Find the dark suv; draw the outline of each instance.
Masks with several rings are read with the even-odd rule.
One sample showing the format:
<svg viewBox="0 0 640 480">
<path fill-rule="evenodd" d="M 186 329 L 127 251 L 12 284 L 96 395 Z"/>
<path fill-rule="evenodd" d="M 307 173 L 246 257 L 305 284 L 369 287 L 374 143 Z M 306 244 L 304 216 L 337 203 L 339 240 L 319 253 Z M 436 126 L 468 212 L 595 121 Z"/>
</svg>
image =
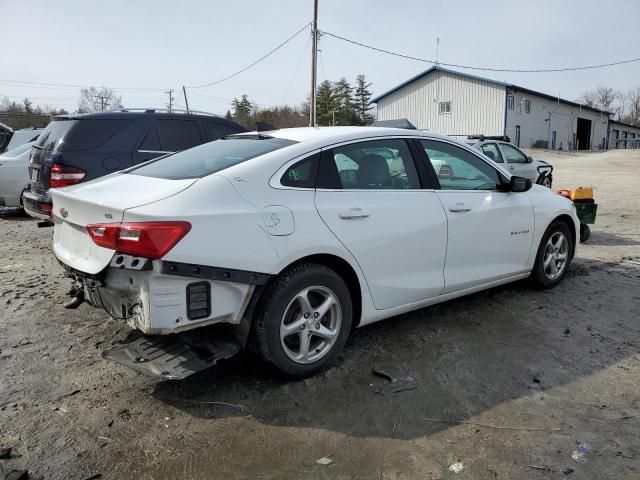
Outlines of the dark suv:
<svg viewBox="0 0 640 480">
<path fill-rule="evenodd" d="M 52 207 L 49 189 L 68 186 L 94 179 L 132 166 L 154 158 L 219 139 L 226 135 L 248 131 L 239 124 L 211 114 L 170 112 L 155 110 L 122 110 L 124 111 L 56 116 L 42 133 L 32 149 L 29 164 L 30 185 L 23 194 L 24 209 L 33 217 L 49 220 Z"/>
</svg>

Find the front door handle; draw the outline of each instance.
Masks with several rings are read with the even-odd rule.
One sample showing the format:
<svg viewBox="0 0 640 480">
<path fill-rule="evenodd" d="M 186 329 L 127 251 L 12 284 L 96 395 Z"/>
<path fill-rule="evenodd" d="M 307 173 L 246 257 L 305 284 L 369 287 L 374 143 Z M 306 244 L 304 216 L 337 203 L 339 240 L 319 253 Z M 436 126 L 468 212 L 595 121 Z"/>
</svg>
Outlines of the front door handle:
<svg viewBox="0 0 640 480">
<path fill-rule="evenodd" d="M 339 218 L 347 220 L 349 219 L 366 218 L 370 216 L 370 214 L 360 208 L 351 208 L 348 210 L 340 211 L 338 214 Z"/>
<path fill-rule="evenodd" d="M 452 212 L 466 212 L 471 210 L 471 208 L 465 204 L 460 202 L 453 205 L 449 205 L 448 209 Z"/>
</svg>

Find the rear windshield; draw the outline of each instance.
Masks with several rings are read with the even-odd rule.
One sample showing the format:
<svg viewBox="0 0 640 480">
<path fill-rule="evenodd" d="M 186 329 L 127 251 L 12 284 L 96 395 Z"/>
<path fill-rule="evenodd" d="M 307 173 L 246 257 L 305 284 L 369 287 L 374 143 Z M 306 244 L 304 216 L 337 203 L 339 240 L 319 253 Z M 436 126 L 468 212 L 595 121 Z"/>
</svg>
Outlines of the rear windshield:
<svg viewBox="0 0 640 480">
<path fill-rule="evenodd" d="M 36 145 L 47 151 L 57 150 L 70 151 L 92 150 L 103 144 L 117 133 L 133 121 L 129 119 L 82 119 L 80 120 L 55 120 L 51 122 L 40 136 Z"/>
<path fill-rule="evenodd" d="M 37 147 L 46 151 L 52 151 L 58 149 L 60 145 L 64 140 L 64 138 L 70 129 L 76 124 L 77 120 L 53 120 L 44 130 L 39 137 L 35 145 Z"/>
<path fill-rule="evenodd" d="M 215 141 L 155 160 L 129 171 L 130 174 L 168 179 L 178 179 L 201 178 L 256 157 L 285 147 L 297 143 L 296 141 L 278 138 L 228 138 Z"/>
</svg>

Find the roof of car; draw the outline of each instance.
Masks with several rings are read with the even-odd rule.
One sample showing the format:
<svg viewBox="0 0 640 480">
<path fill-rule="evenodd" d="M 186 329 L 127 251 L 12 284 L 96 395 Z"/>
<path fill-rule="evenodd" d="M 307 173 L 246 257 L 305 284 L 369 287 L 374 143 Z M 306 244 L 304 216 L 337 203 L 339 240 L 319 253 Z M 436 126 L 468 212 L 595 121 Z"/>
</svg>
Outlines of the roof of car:
<svg viewBox="0 0 640 480">
<path fill-rule="evenodd" d="M 336 142 L 353 140 L 364 138 L 382 136 L 415 136 L 434 137 L 452 140 L 452 138 L 428 132 L 396 128 L 353 126 L 342 126 L 338 127 L 308 127 L 288 128 L 270 131 L 250 132 L 239 134 L 233 136 L 248 136 L 263 135 L 269 137 L 281 138 L 299 142 L 323 141 L 330 140 Z"/>
<path fill-rule="evenodd" d="M 53 120 L 100 119 L 121 119 L 142 118 L 151 116 L 176 119 L 195 118 L 207 118 L 229 122 L 229 121 L 217 115 L 204 112 L 186 112 L 174 111 L 170 112 L 165 110 L 147 109 L 122 109 L 124 110 L 86 113 L 73 113 L 56 116 Z"/>
</svg>

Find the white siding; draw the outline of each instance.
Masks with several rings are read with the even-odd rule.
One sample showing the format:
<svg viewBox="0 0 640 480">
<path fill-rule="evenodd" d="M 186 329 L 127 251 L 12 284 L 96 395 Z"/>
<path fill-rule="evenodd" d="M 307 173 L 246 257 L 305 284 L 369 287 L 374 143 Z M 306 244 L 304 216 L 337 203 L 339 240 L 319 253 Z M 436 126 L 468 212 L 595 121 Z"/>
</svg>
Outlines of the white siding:
<svg viewBox="0 0 640 480">
<path fill-rule="evenodd" d="M 509 91 L 508 95 L 514 96 L 514 110 L 507 109 L 507 126 L 506 133 L 514 144 L 516 144 L 516 126 L 520 126 L 520 147 L 529 148 L 536 146 L 543 147 L 544 145 L 535 142 L 548 142 L 548 148 L 552 148 L 553 131 L 556 131 L 556 143 L 555 148 L 564 150 L 576 148 L 574 144 L 578 118 L 591 119 L 591 135 L 589 149 L 595 149 L 602 148 L 603 142 L 607 135 L 608 116 L 599 112 L 570 105 L 526 92 L 516 91 Z M 525 113 L 525 103 L 527 99 L 531 102 L 531 113 Z"/>
<path fill-rule="evenodd" d="M 445 135 L 468 135 L 473 134 L 502 135 L 504 129 L 505 89 L 502 85 L 440 71 L 434 71 L 406 85 L 398 90 L 379 100 L 377 114 L 379 120 L 406 118 L 418 128 Z M 439 114 L 439 103 L 451 101 L 451 113 Z"/>
</svg>

